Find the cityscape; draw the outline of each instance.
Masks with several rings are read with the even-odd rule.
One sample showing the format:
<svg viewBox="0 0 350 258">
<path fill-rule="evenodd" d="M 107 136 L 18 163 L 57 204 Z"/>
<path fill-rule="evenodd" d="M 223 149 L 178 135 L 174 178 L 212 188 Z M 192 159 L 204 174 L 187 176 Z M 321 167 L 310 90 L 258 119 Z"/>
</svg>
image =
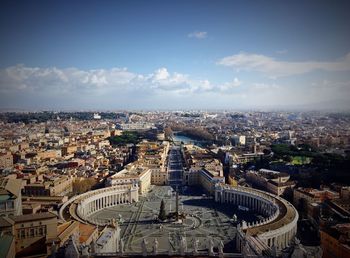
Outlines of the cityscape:
<svg viewBox="0 0 350 258">
<path fill-rule="evenodd" d="M 59 258 L 145 257 L 340 258 L 350 257 L 350 17 L 350 4 L 345 1 L 202 1 L 106 1 L 16 1 L 0 3 L 0 107 L 0 257 Z"/>
</svg>

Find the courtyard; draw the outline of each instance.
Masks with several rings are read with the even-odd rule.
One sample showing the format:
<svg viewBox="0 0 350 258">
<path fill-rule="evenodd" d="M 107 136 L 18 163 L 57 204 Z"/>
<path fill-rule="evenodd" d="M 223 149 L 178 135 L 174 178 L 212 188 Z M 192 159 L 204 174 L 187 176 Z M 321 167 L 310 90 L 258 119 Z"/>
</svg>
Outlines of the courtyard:
<svg viewBox="0 0 350 258">
<path fill-rule="evenodd" d="M 243 219 L 248 222 L 257 219 L 257 216 L 247 211 L 241 211 L 236 207 L 215 203 L 213 199 L 202 192 L 201 188 L 187 187 L 182 187 L 179 190 L 179 213 L 185 214 L 185 218 L 181 222 L 167 221 L 162 222 L 158 220 L 160 205 L 162 199 L 164 200 L 166 213 L 170 213 L 175 211 L 176 207 L 175 189 L 170 186 L 152 186 L 152 188 L 146 196 L 140 197 L 139 202 L 131 204 L 125 204 L 107 208 L 93 214 L 90 219 L 97 221 L 109 221 L 116 220 L 121 228 L 121 236 L 124 246 L 124 252 L 142 252 L 142 243 L 144 238 L 148 252 L 152 251 L 155 241 L 158 241 L 158 252 L 178 252 L 181 245 L 185 245 L 190 252 L 196 249 L 199 251 L 206 251 L 209 247 L 211 241 L 215 249 L 219 245 L 221 240 L 224 245 L 224 252 L 235 252 L 236 223 L 233 218 L 235 213 L 238 222 Z M 196 247 L 194 246 L 197 239 Z"/>
</svg>

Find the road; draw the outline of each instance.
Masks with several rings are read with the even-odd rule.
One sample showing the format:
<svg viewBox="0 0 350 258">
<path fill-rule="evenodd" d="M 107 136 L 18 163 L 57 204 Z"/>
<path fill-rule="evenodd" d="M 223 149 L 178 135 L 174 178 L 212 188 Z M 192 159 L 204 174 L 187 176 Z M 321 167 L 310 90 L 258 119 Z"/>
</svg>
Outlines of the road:
<svg viewBox="0 0 350 258">
<path fill-rule="evenodd" d="M 169 152 L 167 170 L 168 168 L 168 181 L 170 186 L 182 185 L 183 166 L 182 163 L 182 156 L 181 151 L 179 146 L 172 146 Z"/>
</svg>

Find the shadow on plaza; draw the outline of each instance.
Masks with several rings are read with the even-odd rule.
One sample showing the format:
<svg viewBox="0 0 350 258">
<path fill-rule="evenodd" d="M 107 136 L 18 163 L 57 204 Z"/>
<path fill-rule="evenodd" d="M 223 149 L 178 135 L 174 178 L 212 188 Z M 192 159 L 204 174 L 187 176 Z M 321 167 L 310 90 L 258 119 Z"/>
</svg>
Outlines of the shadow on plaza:
<svg viewBox="0 0 350 258">
<path fill-rule="evenodd" d="M 210 199 L 192 199 L 188 200 L 184 200 L 183 203 L 184 205 L 195 206 L 201 208 L 205 208 L 210 209 L 217 217 L 217 212 L 220 212 L 224 214 L 230 218 L 232 218 L 235 213 L 239 221 L 244 220 L 248 222 L 252 222 L 257 220 L 258 219 L 258 215 L 251 211 L 245 211 L 239 210 L 237 205 L 224 204 L 216 203 L 214 200 Z"/>
</svg>

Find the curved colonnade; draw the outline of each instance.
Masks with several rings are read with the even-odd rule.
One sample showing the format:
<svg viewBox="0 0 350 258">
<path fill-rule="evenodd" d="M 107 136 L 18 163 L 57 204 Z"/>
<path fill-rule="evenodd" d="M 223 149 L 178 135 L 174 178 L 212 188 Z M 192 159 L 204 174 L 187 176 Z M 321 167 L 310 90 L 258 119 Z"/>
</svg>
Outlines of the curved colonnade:
<svg viewBox="0 0 350 258">
<path fill-rule="evenodd" d="M 288 246 L 295 237 L 297 230 L 298 213 L 292 204 L 282 198 L 264 191 L 261 191 L 256 189 L 243 187 L 235 187 L 227 185 L 216 185 L 215 190 L 215 202 L 230 203 L 234 205 L 242 205 L 266 217 L 262 220 L 249 223 L 242 221 L 241 229 L 245 236 L 253 242 L 252 245 L 256 248 L 262 249 L 275 247 L 279 251 Z"/>
<path fill-rule="evenodd" d="M 60 219 L 65 221 L 64 216 L 64 211 L 68 208 L 69 214 L 74 219 L 83 223 L 87 222 L 93 224 L 100 225 L 99 221 L 93 221 L 88 218 L 93 214 L 97 212 L 102 209 L 120 204 L 138 202 L 138 186 L 129 184 L 127 185 L 118 185 L 90 191 L 74 197 L 69 200 L 60 208 L 59 215 Z"/>
<path fill-rule="evenodd" d="M 234 205 L 240 205 L 246 207 L 255 212 L 264 216 L 262 220 L 249 223 L 243 221 L 237 230 L 242 233 L 242 239 L 248 240 L 249 245 L 256 253 L 260 253 L 265 250 L 269 249 L 271 250 L 275 248 L 279 251 L 288 246 L 295 237 L 297 229 L 298 213 L 292 204 L 284 199 L 269 193 L 255 189 L 243 187 L 234 187 L 227 185 L 217 184 L 215 187 L 215 202 L 228 203 Z M 70 216 L 74 219 L 83 223 L 88 223 L 105 226 L 106 222 L 102 223 L 88 218 L 93 214 L 102 209 L 120 204 L 138 202 L 138 185 L 127 184 L 129 185 L 118 185 L 90 191 L 72 198 L 61 207 L 59 213 L 60 218 L 64 221 L 64 211 L 68 209 Z M 241 250 L 243 243 L 237 238 Z"/>
</svg>

